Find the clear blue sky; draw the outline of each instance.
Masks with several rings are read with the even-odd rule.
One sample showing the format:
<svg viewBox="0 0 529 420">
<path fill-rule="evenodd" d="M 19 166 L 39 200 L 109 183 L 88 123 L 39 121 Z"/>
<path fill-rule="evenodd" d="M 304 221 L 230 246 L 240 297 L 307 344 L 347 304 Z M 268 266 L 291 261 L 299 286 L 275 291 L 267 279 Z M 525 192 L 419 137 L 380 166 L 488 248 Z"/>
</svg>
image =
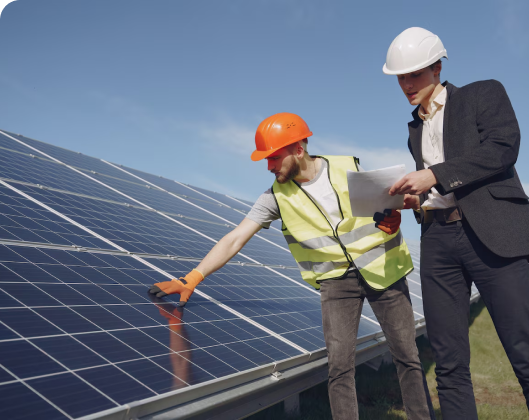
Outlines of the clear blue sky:
<svg viewBox="0 0 529 420">
<path fill-rule="evenodd" d="M 505 84 L 522 128 L 522 145 L 516 169 L 529 192 L 529 145 L 525 136 L 528 132 L 529 4 L 528 0 L 498 0 L 426 2 L 373 1 L 369 2 L 304 0 L 227 0 L 223 1 L 129 0 L 18 0 L 7 6 L 0 17 L 0 128 L 197 186 L 253 200 L 273 182 L 264 162 L 255 163 L 250 160 L 255 129 L 262 119 L 277 112 L 294 112 L 305 118 L 314 134 L 309 145 L 310 152 L 330 154 L 355 154 L 367 170 L 400 163 L 413 164 L 407 149 L 407 126 L 412 108 L 398 87 L 396 77 L 382 74 L 387 48 L 395 36 L 410 26 L 422 26 L 441 36 L 450 58 L 444 64 L 442 77 L 459 86 L 478 80 L 495 78 Z M 419 233 L 410 213 L 402 226 L 406 237 L 418 239 Z"/>
</svg>

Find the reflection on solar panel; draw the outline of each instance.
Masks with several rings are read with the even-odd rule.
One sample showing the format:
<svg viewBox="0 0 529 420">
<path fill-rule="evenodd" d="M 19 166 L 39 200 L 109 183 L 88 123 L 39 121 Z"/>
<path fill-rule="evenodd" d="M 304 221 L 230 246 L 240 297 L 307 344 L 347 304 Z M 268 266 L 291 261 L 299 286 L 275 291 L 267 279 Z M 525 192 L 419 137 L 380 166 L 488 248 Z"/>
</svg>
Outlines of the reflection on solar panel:
<svg viewBox="0 0 529 420">
<path fill-rule="evenodd" d="M 321 320 L 319 294 L 303 282 L 277 225 L 253 238 L 234 260 L 202 283 L 185 308 L 179 308 L 174 297 L 154 298 L 146 292 L 151 284 L 183 275 L 192 269 L 214 244 L 243 219 L 251 203 L 127 168 L 10 133 L 0 132 L 0 288 L 0 419 L 70 419 L 113 412 L 134 401 L 161 398 L 168 393 L 180 395 L 188 390 L 301 355 L 314 355 L 324 347 Z M 366 303 L 359 329 L 359 344 L 381 336 L 380 326 Z M 423 319 L 418 274 L 408 277 L 417 321 Z"/>
</svg>

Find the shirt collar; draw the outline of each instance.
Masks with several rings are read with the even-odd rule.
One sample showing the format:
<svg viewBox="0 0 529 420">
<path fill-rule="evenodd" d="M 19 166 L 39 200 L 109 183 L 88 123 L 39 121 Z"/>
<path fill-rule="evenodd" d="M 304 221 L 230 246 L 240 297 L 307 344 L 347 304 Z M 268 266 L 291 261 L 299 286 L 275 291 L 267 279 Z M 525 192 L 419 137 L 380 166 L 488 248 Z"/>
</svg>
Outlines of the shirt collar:
<svg viewBox="0 0 529 420">
<path fill-rule="evenodd" d="M 443 89 L 432 101 L 431 107 L 432 109 L 431 113 L 429 114 L 424 113 L 421 105 L 419 108 L 418 115 L 423 121 L 425 120 L 432 119 L 438 110 L 444 106 L 446 102 L 447 91 L 445 86 Z"/>
</svg>

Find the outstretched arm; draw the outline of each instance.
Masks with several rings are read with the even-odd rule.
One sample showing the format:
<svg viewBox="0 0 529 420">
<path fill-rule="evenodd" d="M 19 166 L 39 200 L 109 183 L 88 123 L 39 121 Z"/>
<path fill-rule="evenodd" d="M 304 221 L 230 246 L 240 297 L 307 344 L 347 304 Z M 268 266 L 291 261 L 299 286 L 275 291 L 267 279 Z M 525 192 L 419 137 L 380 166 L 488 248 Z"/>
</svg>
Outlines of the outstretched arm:
<svg viewBox="0 0 529 420">
<path fill-rule="evenodd" d="M 176 293 L 180 294 L 180 306 L 184 306 L 194 291 L 195 287 L 207 276 L 221 268 L 242 249 L 247 242 L 262 228 L 259 224 L 247 218 L 245 218 L 234 230 L 226 235 L 213 247 L 200 264 L 183 278 L 173 280 L 154 284 L 149 291 L 158 297 L 162 297 L 167 295 Z"/>
<path fill-rule="evenodd" d="M 205 277 L 221 268 L 238 253 L 251 238 L 261 229 L 260 225 L 252 220 L 245 218 L 234 230 L 223 237 L 210 251 L 196 268 Z"/>
</svg>

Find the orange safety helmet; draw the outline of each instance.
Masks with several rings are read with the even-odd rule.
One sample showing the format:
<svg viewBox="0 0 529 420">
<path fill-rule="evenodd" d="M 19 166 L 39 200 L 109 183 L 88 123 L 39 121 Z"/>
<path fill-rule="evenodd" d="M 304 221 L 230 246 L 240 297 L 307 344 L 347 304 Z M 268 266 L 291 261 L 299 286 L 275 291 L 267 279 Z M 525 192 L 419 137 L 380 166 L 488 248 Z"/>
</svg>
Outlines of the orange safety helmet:
<svg viewBox="0 0 529 420">
<path fill-rule="evenodd" d="M 309 137 L 313 134 L 304 120 L 296 114 L 288 113 L 278 113 L 267 118 L 261 122 L 256 131 L 255 138 L 256 150 L 252 153 L 251 158 L 254 161 L 259 161 L 269 156 L 278 150 L 284 147 Z"/>
</svg>

